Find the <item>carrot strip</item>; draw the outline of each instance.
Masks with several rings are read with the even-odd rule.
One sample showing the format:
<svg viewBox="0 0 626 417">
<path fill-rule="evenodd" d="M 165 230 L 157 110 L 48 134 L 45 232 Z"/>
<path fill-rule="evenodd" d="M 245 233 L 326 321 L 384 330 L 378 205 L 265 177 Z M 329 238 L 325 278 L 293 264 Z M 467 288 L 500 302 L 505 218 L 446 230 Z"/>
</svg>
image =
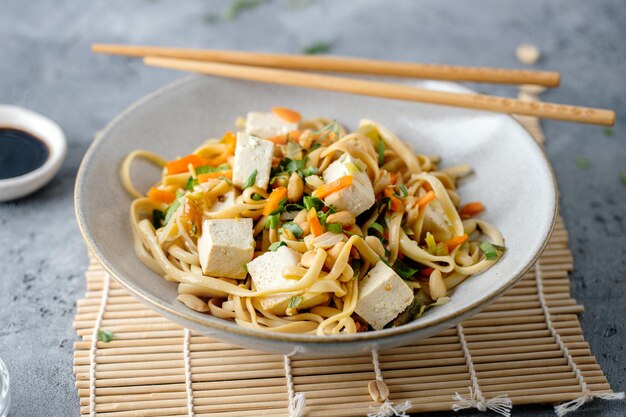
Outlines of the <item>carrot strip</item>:
<svg viewBox="0 0 626 417">
<path fill-rule="evenodd" d="M 472 202 L 467 204 L 460 208 L 459 213 L 461 217 L 466 218 L 471 217 L 481 212 L 485 209 L 484 205 L 480 202 Z"/>
<path fill-rule="evenodd" d="M 391 178 L 391 183 L 395 185 L 399 177 L 399 173 L 397 172 L 391 172 L 390 174 Z"/>
<path fill-rule="evenodd" d="M 318 216 L 317 218 L 317 213 L 314 207 L 312 207 L 308 213 L 307 216 L 307 220 L 309 223 L 310 229 L 313 235 L 317 237 L 318 236 L 322 235 L 324 233 L 324 229 L 320 222 Z"/>
<path fill-rule="evenodd" d="M 280 107 L 274 107 L 270 110 L 277 116 L 287 122 L 292 123 L 299 123 L 301 119 L 300 113 L 294 110 L 288 108 Z"/>
<path fill-rule="evenodd" d="M 284 145 L 287 143 L 287 139 L 288 139 L 297 143 L 301 134 L 302 133 L 298 130 L 293 130 L 285 134 L 278 135 L 264 139 L 272 142 L 276 144 Z"/>
<path fill-rule="evenodd" d="M 281 186 L 272 191 L 268 198 L 263 210 L 262 214 L 267 216 L 279 206 L 280 201 L 287 197 L 287 187 Z"/>
<path fill-rule="evenodd" d="M 451 251 L 458 246 L 468 240 L 468 236 L 466 233 L 462 235 L 454 237 L 449 240 L 448 239 L 445 243 L 447 246 L 449 251 Z"/>
<path fill-rule="evenodd" d="M 231 132 L 226 132 L 222 140 L 222 142 L 226 144 L 227 146 L 225 151 L 225 155 L 228 156 L 234 155 L 236 146 L 236 135 Z"/>
<path fill-rule="evenodd" d="M 401 200 L 394 195 L 393 194 L 393 190 L 390 188 L 385 188 L 384 191 L 384 196 L 390 198 L 390 200 L 391 210 L 395 212 L 400 212 L 404 211 L 404 206 Z"/>
<path fill-rule="evenodd" d="M 221 177 L 225 177 L 229 179 L 232 179 L 232 170 L 227 170 L 225 171 L 219 171 L 202 174 L 199 174 L 197 177 L 199 183 L 203 183 L 208 181 L 208 180 L 217 178 Z"/>
<path fill-rule="evenodd" d="M 348 187 L 352 184 L 353 180 L 352 176 L 347 175 L 331 182 L 323 185 L 317 188 L 313 193 L 314 197 L 322 198 L 322 199 L 331 194 L 341 190 Z"/>
<path fill-rule="evenodd" d="M 168 175 L 181 173 L 187 171 L 190 163 L 194 168 L 199 166 L 206 165 L 208 161 L 195 154 L 191 154 L 176 160 L 166 163 L 166 167 Z"/>
<path fill-rule="evenodd" d="M 420 276 L 425 277 L 430 277 L 431 273 L 435 270 L 434 269 L 429 267 L 420 271 Z"/>
<path fill-rule="evenodd" d="M 152 187 L 148 192 L 147 195 L 150 200 L 170 204 L 176 199 L 176 195 L 173 191 L 162 189 Z"/>
<path fill-rule="evenodd" d="M 436 195 L 433 191 L 428 191 L 426 194 L 416 200 L 416 205 L 417 205 L 421 208 L 425 207 L 428 204 L 435 199 Z"/>
</svg>

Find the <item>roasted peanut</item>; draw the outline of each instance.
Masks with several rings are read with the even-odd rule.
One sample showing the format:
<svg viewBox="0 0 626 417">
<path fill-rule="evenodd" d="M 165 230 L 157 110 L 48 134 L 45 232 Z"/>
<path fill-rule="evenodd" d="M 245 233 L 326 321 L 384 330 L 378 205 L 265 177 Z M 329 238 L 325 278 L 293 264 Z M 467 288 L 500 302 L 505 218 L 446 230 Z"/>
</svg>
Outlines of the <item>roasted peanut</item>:
<svg viewBox="0 0 626 417">
<path fill-rule="evenodd" d="M 365 241 L 379 256 L 384 257 L 385 253 L 384 247 L 379 239 L 373 236 L 366 236 Z"/>
<path fill-rule="evenodd" d="M 432 299 L 436 300 L 443 297 L 447 296 L 447 288 L 445 283 L 439 270 L 434 270 L 431 274 L 429 280 L 429 288 Z"/>
<path fill-rule="evenodd" d="M 331 269 L 336 261 L 339 254 L 345 245 L 345 242 L 338 242 L 331 248 L 327 250 L 327 256 L 325 262 L 325 264 L 326 268 Z"/>
<path fill-rule="evenodd" d="M 316 251 L 311 250 L 306 252 L 302 255 L 300 262 L 304 268 L 310 268 L 316 255 Z"/>
<path fill-rule="evenodd" d="M 381 403 L 387 400 L 389 395 L 389 389 L 383 381 L 374 380 L 369 382 L 368 386 L 368 390 L 373 400 L 379 403 Z"/>
<path fill-rule="evenodd" d="M 354 214 L 349 211 L 341 211 L 332 214 L 328 216 L 326 222 L 329 223 L 338 223 L 342 225 L 342 227 L 349 227 L 355 224 L 356 220 Z"/>
<path fill-rule="evenodd" d="M 297 202 L 302 198 L 304 185 L 301 177 L 295 172 L 293 172 L 290 177 L 288 183 L 288 200 L 291 202 Z"/>
</svg>

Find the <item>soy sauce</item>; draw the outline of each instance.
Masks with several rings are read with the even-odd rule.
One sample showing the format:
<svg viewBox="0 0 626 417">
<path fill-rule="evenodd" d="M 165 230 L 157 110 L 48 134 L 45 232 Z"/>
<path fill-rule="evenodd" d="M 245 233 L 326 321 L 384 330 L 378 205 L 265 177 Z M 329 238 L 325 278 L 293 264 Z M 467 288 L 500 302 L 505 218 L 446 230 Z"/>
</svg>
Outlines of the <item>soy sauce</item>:
<svg viewBox="0 0 626 417">
<path fill-rule="evenodd" d="M 21 130 L 10 128 L 0 128 L 0 179 L 14 178 L 28 173 L 37 169 L 45 163 L 49 156 L 49 150 L 45 143 L 32 134 Z"/>
</svg>

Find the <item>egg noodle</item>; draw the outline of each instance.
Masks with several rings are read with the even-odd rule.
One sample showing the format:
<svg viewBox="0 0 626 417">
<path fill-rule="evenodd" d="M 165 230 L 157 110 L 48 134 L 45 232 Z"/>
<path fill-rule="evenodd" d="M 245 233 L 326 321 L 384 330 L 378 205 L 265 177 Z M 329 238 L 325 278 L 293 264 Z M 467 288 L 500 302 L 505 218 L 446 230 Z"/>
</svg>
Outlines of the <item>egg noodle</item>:
<svg viewBox="0 0 626 417">
<path fill-rule="evenodd" d="M 265 189 L 256 185 L 256 170 L 243 187 L 233 184 L 238 135 L 228 132 L 220 139 L 209 139 L 191 154 L 170 162 L 148 151 L 138 150 L 129 154 L 122 163 L 121 176 L 123 185 L 134 198 L 130 210 L 135 252 L 145 265 L 169 281 L 178 283 L 179 300 L 192 309 L 235 322 L 241 326 L 275 332 L 327 335 L 373 330 L 367 320 L 356 313 L 363 278 L 380 262 L 385 262 L 411 291 L 414 299 L 385 326 L 399 326 L 420 317 L 426 308 L 447 302 L 449 291 L 467 278 L 492 266 L 504 254 L 503 237 L 493 225 L 474 217 L 485 209 L 480 201 L 462 205 L 457 189 L 458 181 L 472 172 L 467 164 L 439 169 L 440 158 L 415 153 L 388 129 L 371 120 L 361 120 L 357 130 L 349 133 L 335 121 L 324 119 L 300 120 L 299 112 L 275 107 L 271 116 L 289 119 L 297 128 L 261 139 L 273 143 L 273 155 L 269 185 Z M 205 274 L 198 243 L 204 231 L 204 223 L 211 220 L 251 218 L 253 222 L 254 259 L 285 246 L 300 261 L 279 271 L 286 285 L 260 290 L 245 266 L 245 277 L 234 278 Z M 135 159 L 144 159 L 162 168 L 162 180 L 144 195 L 135 189 L 131 180 L 131 165 Z M 374 193 L 373 203 L 360 214 L 336 207 L 352 203 L 341 200 L 341 193 L 363 184 Z M 325 171 L 345 154 L 346 175 L 334 181 L 325 181 Z M 237 124 L 242 130 L 247 129 L 246 123 L 240 118 Z M 268 307 L 267 299 L 280 301 Z"/>
</svg>

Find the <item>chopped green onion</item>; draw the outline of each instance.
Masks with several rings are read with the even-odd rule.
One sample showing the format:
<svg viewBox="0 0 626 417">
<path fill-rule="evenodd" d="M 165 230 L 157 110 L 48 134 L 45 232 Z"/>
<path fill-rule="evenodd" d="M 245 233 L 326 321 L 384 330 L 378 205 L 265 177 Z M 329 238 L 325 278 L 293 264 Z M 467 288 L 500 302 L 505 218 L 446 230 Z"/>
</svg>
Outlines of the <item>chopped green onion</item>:
<svg viewBox="0 0 626 417">
<path fill-rule="evenodd" d="M 368 230 L 371 229 L 373 229 L 377 231 L 381 234 L 385 233 L 384 232 L 384 229 L 382 225 L 376 222 L 373 223 L 368 226 Z"/>
<path fill-rule="evenodd" d="M 328 230 L 329 231 L 336 234 L 339 234 L 343 232 L 343 228 L 341 224 L 339 223 L 326 223 L 326 227 Z"/>
<path fill-rule="evenodd" d="M 249 177 L 246 182 L 243 186 L 243 189 L 245 189 L 254 185 L 256 181 L 257 173 L 258 175 L 258 171 L 256 168 Z"/>
<path fill-rule="evenodd" d="M 295 159 L 291 160 L 291 158 L 286 164 L 285 166 L 286 170 L 290 173 L 302 170 L 306 168 L 306 161 L 303 159 Z"/>
<path fill-rule="evenodd" d="M 185 184 L 185 189 L 190 190 L 188 191 L 193 191 L 194 187 L 199 184 L 199 183 L 197 179 L 190 176 L 187 181 L 186 186 Z"/>
<path fill-rule="evenodd" d="M 293 222 L 283 223 L 282 228 L 283 228 L 291 231 L 296 238 L 298 238 L 302 237 L 303 233 L 303 231 L 299 225 Z"/>
<path fill-rule="evenodd" d="M 384 153 L 385 147 L 384 142 L 381 137 L 381 140 L 379 140 L 378 149 L 378 162 L 379 166 L 382 166 L 384 163 Z"/>
<path fill-rule="evenodd" d="M 396 259 L 393 268 L 400 277 L 404 279 L 409 279 L 414 277 L 419 270 L 418 268 L 414 268 L 408 265 L 400 259 Z"/>
<path fill-rule="evenodd" d="M 196 175 L 211 173 L 225 171 L 229 169 L 229 168 L 228 164 L 221 164 L 220 166 L 216 167 L 215 167 L 208 165 L 203 165 L 196 168 L 195 169 Z"/>
<path fill-rule="evenodd" d="M 154 209 L 152 215 L 152 222 L 156 230 L 163 226 L 163 222 L 165 218 L 163 211 L 156 209 Z"/>
<path fill-rule="evenodd" d="M 296 203 L 292 203 L 290 204 L 286 204 L 285 206 L 285 210 L 288 212 L 299 211 L 305 208 L 303 205 Z"/>
<path fill-rule="evenodd" d="M 276 229 L 280 226 L 280 214 L 272 214 L 274 215 L 269 215 L 266 220 L 265 227 L 265 228 Z"/>
<path fill-rule="evenodd" d="M 394 195 L 399 198 L 406 198 L 408 195 L 408 191 L 404 185 L 402 183 L 399 187 L 401 194 L 398 194 L 394 192 Z"/>
<path fill-rule="evenodd" d="M 273 210 L 270 214 L 270 215 L 281 214 L 285 212 L 285 205 L 287 201 L 287 198 L 283 198 L 279 203 L 276 209 Z"/>
<path fill-rule="evenodd" d="M 320 170 L 316 167 L 306 167 L 303 171 L 302 169 L 302 174 L 305 178 L 306 177 L 313 175 L 316 175 L 319 171 Z"/>
<path fill-rule="evenodd" d="M 488 242 L 482 242 L 479 247 L 485 254 L 485 259 L 488 260 L 496 260 L 498 257 L 498 251 L 502 252 L 504 251 L 497 249 L 499 248 L 503 248 L 503 247 L 496 245 L 494 245 Z"/>
<path fill-rule="evenodd" d="M 180 199 L 177 199 L 169 206 L 166 212 L 164 220 L 164 224 L 167 224 L 169 221 L 181 204 Z"/>
<path fill-rule="evenodd" d="M 291 298 L 288 303 L 288 308 L 292 308 L 290 309 L 296 308 L 300 305 L 303 299 L 303 297 L 299 296 L 295 296 Z"/>
<path fill-rule="evenodd" d="M 254 201 L 258 201 L 264 198 L 263 197 L 263 196 L 257 193 L 253 193 L 251 196 L 251 199 Z"/>
<path fill-rule="evenodd" d="M 360 169 L 355 163 L 351 162 L 345 162 L 344 165 L 345 166 L 348 173 L 352 175 L 356 174 L 356 173 L 360 172 Z"/>
<path fill-rule="evenodd" d="M 436 249 L 436 242 L 433 235 L 429 232 L 427 232 L 425 239 L 427 246 L 429 250 L 433 250 Z"/>
<path fill-rule="evenodd" d="M 408 227 L 403 229 L 407 236 L 411 236 L 414 235 L 414 231 Z"/>
<path fill-rule="evenodd" d="M 303 200 L 304 205 L 308 212 L 312 207 L 319 211 L 324 205 L 324 202 L 320 199 L 316 197 L 306 196 L 305 196 Z"/>
<path fill-rule="evenodd" d="M 287 246 L 285 242 L 283 241 L 273 242 L 269 247 L 269 250 L 272 251 L 276 251 L 282 246 Z"/>
<path fill-rule="evenodd" d="M 380 201 L 380 206 L 384 208 L 385 207 L 387 207 L 389 210 L 391 207 L 391 199 L 388 197 L 383 197 Z"/>
<path fill-rule="evenodd" d="M 113 338 L 113 333 L 109 330 L 98 330 L 97 334 L 98 340 L 105 343 L 109 343 Z"/>
</svg>

